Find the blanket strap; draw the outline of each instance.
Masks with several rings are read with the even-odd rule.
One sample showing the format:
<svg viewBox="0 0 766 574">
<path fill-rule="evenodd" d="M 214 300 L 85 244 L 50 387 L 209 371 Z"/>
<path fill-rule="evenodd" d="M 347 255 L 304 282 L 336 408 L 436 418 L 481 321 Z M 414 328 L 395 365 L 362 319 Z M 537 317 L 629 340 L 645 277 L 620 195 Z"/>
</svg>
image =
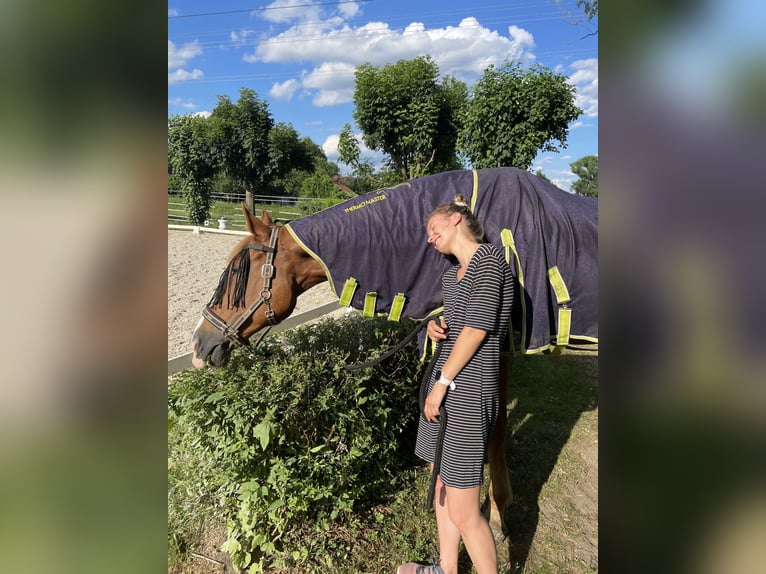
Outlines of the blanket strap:
<svg viewBox="0 0 766 574">
<path fill-rule="evenodd" d="M 346 281 L 343 288 L 339 301 L 339 305 L 343 307 L 349 307 L 351 304 L 352 298 L 356 289 L 358 285 L 357 281 L 354 277 L 349 277 Z"/>
<path fill-rule="evenodd" d="M 519 254 L 512 233 L 510 229 L 506 228 L 501 231 L 501 240 L 505 250 L 505 256 L 506 262 L 510 267 L 511 263 L 511 253 L 513 254 L 516 265 L 515 265 L 517 277 L 521 292 L 518 298 L 521 305 L 522 312 L 521 323 L 521 336 L 520 349 L 523 354 L 526 343 L 526 326 L 527 320 L 526 299 L 524 295 L 524 276 Z M 513 346 L 513 338 L 510 336 L 511 343 Z"/>
<path fill-rule="evenodd" d="M 369 292 L 365 294 L 365 299 L 363 311 L 363 317 L 373 317 L 375 314 L 375 308 L 377 297 L 377 292 Z"/>
<path fill-rule="evenodd" d="M 394 297 L 388 317 L 388 320 L 397 322 L 400 321 L 405 301 L 405 294 L 400 292 Z"/>
<path fill-rule="evenodd" d="M 557 346 L 565 346 L 569 343 L 571 324 L 571 314 L 572 310 L 567 306 L 571 299 L 569 292 L 557 266 L 553 266 L 548 271 L 549 280 L 553 288 L 559 307 L 558 311 Z"/>
</svg>

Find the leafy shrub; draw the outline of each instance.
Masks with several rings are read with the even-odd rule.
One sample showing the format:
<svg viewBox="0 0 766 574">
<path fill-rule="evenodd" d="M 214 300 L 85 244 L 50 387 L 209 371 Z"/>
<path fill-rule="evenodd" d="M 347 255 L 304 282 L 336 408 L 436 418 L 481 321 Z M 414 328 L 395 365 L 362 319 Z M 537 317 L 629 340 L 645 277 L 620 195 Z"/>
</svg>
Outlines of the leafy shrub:
<svg viewBox="0 0 766 574">
<path fill-rule="evenodd" d="M 198 453 L 199 475 L 209 482 L 198 487 L 214 493 L 228 520 L 228 539 L 224 546 L 238 569 L 250 565 L 253 572 L 307 560 L 306 555 L 282 544 L 295 529 L 326 531 L 332 523 L 348 519 L 356 507 L 375 504 L 398 487 L 397 475 L 405 465 L 411 464 L 417 408 L 417 391 L 421 367 L 413 344 L 376 367 L 348 373 L 342 365 L 367 359 L 366 355 L 399 342 L 413 326 L 411 321 L 401 323 L 351 316 L 337 321 L 329 320 L 287 332 L 250 358 L 236 351 L 226 368 L 182 372 L 169 387 L 169 416 L 179 453 L 190 447 Z"/>
</svg>

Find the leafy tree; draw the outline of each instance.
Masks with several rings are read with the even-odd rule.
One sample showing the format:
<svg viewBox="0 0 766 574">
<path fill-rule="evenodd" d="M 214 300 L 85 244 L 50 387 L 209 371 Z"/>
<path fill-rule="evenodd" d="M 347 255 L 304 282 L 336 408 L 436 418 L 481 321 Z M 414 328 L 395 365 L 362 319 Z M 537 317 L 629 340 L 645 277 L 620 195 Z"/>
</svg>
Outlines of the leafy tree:
<svg viewBox="0 0 766 574">
<path fill-rule="evenodd" d="M 593 19 L 598 17 L 598 0 L 577 0 L 577 6 L 582 8 L 588 21 L 592 21 Z"/>
<path fill-rule="evenodd" d="M 344 198 L 343 194 L 333 183 L 331 177 L 326 174 L 316 173 L 305 178 L 303 181 L 300 195 L 303 197 L 315 198 L 336 199 Z"/>
<path fill-rule="evenodd" d="M 367 64 L 357 67 L 355 74 L 356 84 L 354 95 L 354 119 L 363 133 L 363 141 L 369 149 L 382 151 L 388 155 L 392 166 L 398 172 L 400 179 L 407 179 L 441 171 L 443 166 L 456 164 L 455 146 L 458 127 L 455 122 L 455 108 L 462 105 L 461 96 L 467 94 L 467 89 L 457 79 L 438 84 L 438 67 L 430 57 L 426 56 L 387 65 L 381 68 Z M 347 159 L 359 161 L 358 154 L 349 149 Z"/>
<path fill-rule="evenodd" d="M 268 133 L 269 147 L 269 173 L 274 178 L 281 178 L 290 171 L 294 169 L 309 171 L 314 170 L 315 156 L 315 151 L 309 146 L 314 143 L 308 138 L 300 139 L 299 134 L 291 124 L 279 122 Z M 319 150 L 324 159 L 324 154 Z"/>
<path fill-rule="evenodd" d="M 345 123 L 339 135 L 338 149 L 339 153 L 339 160 L 343 163 L 350 166 L 355 172 L 361 167 L 360 156 L 361 154 L 358 142 L 354 135 L 350 123 Z"/>
<path fill-rule="evenodd" d="M 566 147 L 569 123 L 581 115 L 582 110 L 574 105 L 575 87 L 567 83 L 567 78 L 539 65 L 524 71 L 519 63 L 508 62 L 501 69 L 490 65 L 473 88 L 471 97 L 466 106 L 458 142 L 459 149 L 468 158 L 475 168 L 511 166 L 527 170 L 539 151 L 559 152 L 559 148 L 554 142 L 558 141 L 561 147 Z"/>
<path fill-rule="evenodd" d="M 541 169 L 538 169 L 535 173 L 534 175 L 539 178 L 550 183 L 551 181 L 542 171 Z"/>
<path fill-rule="evenodd" d="M 203 117 L 188 115 L 181 116 L 175 115 L 168 119 L 168 154 L 174 173 L 180 180 L 190 223 L 200 225 L 209 218 L 210 200 L 210 180 L 215 175 L 220 159 L 219 151 L 214 144 L 211 124 Z"/>
<path fill-rule="evenodd" d="M 580 178 L 572 184 L 572 191 L 580 195 L 594 197 L 598 198 L 598 156 L 594 155 L 587 155 L 569 164 L 572 172 Z"/>
<path fill-rule="evenodd" d="M 213 133 L 213 143 L 221 153 L 221 168 L 247 191 L 264 190 L 273 178 L 270 159 L 271 143 L 269 135 L 275 125 L 268 108 L 268 103 L 260 99 L 252 89 L 240 88 L 240 99 L 235 104 L 225 95 L 218 96 L 218 102 L 210 117 L 211 128 Z"/>
</svg>

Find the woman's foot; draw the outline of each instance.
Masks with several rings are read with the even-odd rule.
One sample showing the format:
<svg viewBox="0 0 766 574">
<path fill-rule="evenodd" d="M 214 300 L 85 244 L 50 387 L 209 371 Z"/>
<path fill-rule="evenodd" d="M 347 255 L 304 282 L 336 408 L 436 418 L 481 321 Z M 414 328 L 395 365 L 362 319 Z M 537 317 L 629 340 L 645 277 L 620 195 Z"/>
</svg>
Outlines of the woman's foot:
<svg viewBox="0 0 766 574">
<path fill-rule="evenodd" d="M 425 564 L 414 562 L 409 562 L 398 567 L 397 574 L 444 574 L 444 572 L 437 562 L 430 564 Z"/>
</svg>

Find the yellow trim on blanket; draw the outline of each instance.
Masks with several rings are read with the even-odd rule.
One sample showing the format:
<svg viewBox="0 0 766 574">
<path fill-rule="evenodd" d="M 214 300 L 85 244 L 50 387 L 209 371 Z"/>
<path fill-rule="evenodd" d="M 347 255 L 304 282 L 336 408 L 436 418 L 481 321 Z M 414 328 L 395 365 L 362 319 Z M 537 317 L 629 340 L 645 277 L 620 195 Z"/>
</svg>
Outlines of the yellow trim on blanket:
<svg viewBox="0 0 766 574">
<path fill-rule="evenodd" d="M 347 307 L 351 305 L 352 299 L 355 291 L 358 286 L 357 280 L 353 277 L 349 277 L 346 281 L 342 292 L 340 298 L 339 304 L 344 307 Z"/>
<path fill-rule="evenodd" d="M 548 276 L 554 290 L 557 299 L 557 303 L 561 305 L 569 302 L 571 298 L 563 279 L 557 266 L 553 266 L 548 271 Z"/>
<path fill-rule="evenodd" d="M 501 232 L 501 238 L 505 251 L 506 262 L 511 265 L 511 252 L 513 253 L 516 264 L 517 278 L 522 292 L 519 295 L 519 300 L 521 304 L 522 311 L 521 324 L 521 339 L 520 346 L 522 355 L 531 352 L 524 349 L 526 341 L 526 321 L 527 315 L 526 302 L 524 292 L 524 277 L 523 270 L 518 252 L 510 229 L 504 228 Z"/>
<path fill-rule="evenodd" d="M 320 265 L 326 276 L 333 294 L 337 297 L 339 297 L 330 272 L 328 268 L 320 257 L 304 244 L 294 231 L 292 229 L 289 223 L 284 226 L 298 245 Z"/>
<path fill-rule="evenodd" d="M 478 193 L 478 170 L 472 170 L 473 174 L 473 187 L 471 200 L 470 205 L 471 212 L 475 213 L 475 206 L 477 201 Z"/>
<path fill-rule="evenodd" d="M 404 293 L 399 292 L 394 298 L 392 302 L 391 309 L 388 316 L 388 320 L 398 322 L 400 320 L 405 302 L 405 297 Z"/>
<path fill-rule="evenodd" d="M 552 286 L 559 306 L 556 345 L 560 347 L 568 345 L 570 337 L 572 309 L 568 308 L 566 304 L 570 302 L 571 298 L 565 283 L 557 266 L 553 266 L 548 271 L 549 280 Z"/>
<path fill-rule="evenodd" d="M 377 292 L 366 292 L 363 312 L 363 316 L 368 317 L 373 317 L 375 314 L 375 308 L 377 297 Z"/>
<path fill-rule="evenodd" d="M 569 344 L 571 323 L 571 317 L 572 309 L 568 308 L 560 308 L 558 315 L 558 323 L 557 346 L 565 346 Z"/>
</svg>

